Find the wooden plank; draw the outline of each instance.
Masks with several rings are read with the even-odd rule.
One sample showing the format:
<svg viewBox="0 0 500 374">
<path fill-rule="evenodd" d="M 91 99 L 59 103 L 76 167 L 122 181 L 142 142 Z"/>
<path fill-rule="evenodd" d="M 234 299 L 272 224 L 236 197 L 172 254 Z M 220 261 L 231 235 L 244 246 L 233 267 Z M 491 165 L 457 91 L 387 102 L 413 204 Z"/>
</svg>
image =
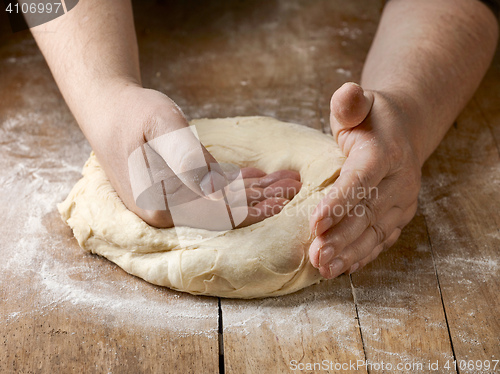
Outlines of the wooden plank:
<svg viewBox="0 0 500 374">
<path fill-rule="evenodd" d="M 301 2 L 278 1 L 267 3 L 277 8 L 272 17 L 280 22 L 269 22 L 264 14 L 255 22 L 252 34 L 235 35 L 241 44 L 249 47 L 237 51 L 238 61 L 234 61 L 234 57 L 226 56 L 244 71 L 251 72 L 248 85 L 236 90 L 239 111 L 226 110 L 227 116 L 242 113 L 248 115 L 261 114 L 268 115 L 324 130 L 328 123 L 330 97 L 336 88 L 360 72 L 362 58 L 366 52 L 380 12 L 377 6 L 362 7 L 360 3 L 329 1 Z M 334 365 L 349 364 L 365 358 L 359 333 L 349 278 L 342 277 L 337 280 L 319 285 L 286 297 L 249 301 L 221 300 L 224 347 L 225 371 L 231 373 L 288 372 L 295 369 L 305 372 L 328 368 L 328 372 L 340 371 Z M 227 78 L 242 77 L 239 72 L 235 72 Z M 259 60 L 265 62 L 263 68 L 258 64 Z M 213 101 L 220 102 L 221 93 Z M 355 372 L 349 366 L 345 372 Z M 268 36 L 272 27 L 273 37 Z M 249 62 L 252 68 L 245 68 Z M 287 41 L 280 44 L 276 40 Z M 240 103 L 248 103 L 243 108 Z M 230 66 L 222 65 L 231 71 Z"/>
<path fill-rule="evenodd" d="M 444 370 L 443 362 L 454 360 L 431 251 L 425 221 L 420 211 L 405 229 L 396 244 L 359 272 L 352 274 L 352 281 L 359 318 L 359 322 L 366 356 L 370 373 L 445 372 L 457 372 Z M 437 362 L 442 363 L 437 367 L 431 366 Z"/>
<path fill-rule="evenodd" d="M 281 120 L 304 124 L 319 129 L 320 125 L 317 108 L 318 96 L 314 58 L 322 51 L 309 49 L 314 43 L 307 34 L 313 32 L 313 22 L 309 25 L 312 30 L 305 30 L 301 9 L 305 6 L 283 1 L 267 1 L 231 2 L 174 2 L 168 7 L 153 5 L 137 9 L 136 15 L 139 25 L 137 31 L 140 43 L 143 69 L 152 73 L 144 76 L 144 85 L 164 92 L 177 102 L 189 118 L 247 116 L 261 115 L 274 117 Z M 151 22 L 151 13 L 158 14 L 156 21 Z"/>
<path fill-rule="evenodd" d="M 500 285 L 498 256 L 500 245 L 500 200 L 498 195 L 500 188 L 500 157 L 489 128 L 483 118 L 476 102 L 472 101 L 461 115 L 433 156 L 427 162 L 423 170 L 423 185 L 421 200 L 427 223 L 455 355 L 459 363 L 460 373 L 479 372 L 478 364 L 488 361 L 500 359 L 500 296 L 498 292 Z M 466 364 L 473 359 L 474 365 L 468 368 Z"/>
<path fill-rule="evenodd" d="M 0 371 L 53 371 L 55 367 L 92 372 L 112 371 L 218 372 L 217 300 L 196 298 L 152 286 L 128 275 L 105 260 L 81 252 L 53 209 L 75 181 L 89 148 L 66 109 L 33 42 L 18 34 L 0 46 L 0 137 L 2 144 L 0 151 L 0 214 L 4 222 L 0 229 L 0 253 L 2 257 L 0 285 Z M 341 82 L 357 78 L 380 11 L 377 5 L 343 1 L 172 2 L 164 7 L 150 0 L 135 4 L 143 74 L 145 85 L 169 94 L 191 118 L 245 115 L 267 115 L 328 131 L 328 100 Z M 498 72 L 491 71 L 477 97 L 480 108 L 471 106 L 426 166 L 422 196 L 423 210 L 427 222 L 455 354 L 458 359 L 490 359 L 499 357 L 498 298 L 498 153 L 494 157 L 494 143 L 477 121 L 482 114 L 498 140 Z M 222 301 L 225 362 L 227 372 L 288 372 L 292 359 L 304 364 L 326 360 L 341 363 L 365 358 L 351 288 L 347 276 L 286 297 L 257 301 Z M 353 279 L 366 357 L 374 361 L 396 362 L 396 356 L 431 359 L 451 357 L 437 298 L 436 278 L 432 278 L 422 216 L 416 217 L 397 246 Z M 390 315 L 401 325 L 391 326 Z M 372 300 L 377 291 L 383 298 Z"/>
<path fill-rule="evenodd" d="M 2 258 L 0 287 L 2 291 L 0 307 L 0 335 L 2 339 L 0 354 L 0 372 L 38 372 L 71 371 L 98 373 L 114 371 L 135 373 L 151 371 L 164 372 L 218 372 L 218 308 L 216 299 L 194 297 L 151 285 L 126 273 L 103 258 L 83 252 L 57 213 L 47 203 L 48 212 L 36 207 L 47 198 L 40 192 L 27 189 L 31 184 L 25 179 L 11 182 L 12 192 L 2 193 L 0 206 L 6 207 L 14 201 L 14 209 L 10 212 L 3 208 L 1 213 L 10 224 L 0 227 L 0 254 Z M 45 187 L 51 192 L 57 191 L 57 182 L 52 182 Z M 28 197 L 15 205 L 18 196 Z M 60 194 L 56 193 L 53 202 Z"/>
<path fill-rule="evenodd" d="M 348 277 L 342 277 L 336 280 L 321 283 L 291 295 L 281 297 L 247 301 L 237 300 L 222 300 L 225 373 L 281 373 L 294 371 L 303 372 L 317 372 L 323 370 L 327 372 L 339 372 L 337 365 L 349 365 L 359 360 L 364 361 L 364 355 L 357 324 L 357 320 Z M 364 373 L 363 369 L 356 371 L 344 366 L 346 373 L 353 372 Z"/>
<path fill-rule="evenodd" d="M 85 253 L 79 248 L 70 230 L 60 219 L 56 206 L 80 177 L 80 170 L 91 149 L 66 108 L 33 41 L 26 34 L 14 43 L 5 43 L 0 50 L 0 102 L 7 104 L 0 106 L 0 214 L 0 258 L 0 373 L 28 373 L 77 372 L 92 373 L 115 372 L 169 372 L 218 373 L 218 304 L 216 299 L 194 297 L 153 286 L 124 272 L 103 258 Z"/>
<path fill-rule="evenodd" d="M 474 98 L 487 125 L 490 128 L 498 150 L 500 153 L 500 89 L 499 85 L 500 79 L 500 53 L 497 49 L 497 52 L 490 67 L 477 92 L 475 93 Z"/>
</svg>

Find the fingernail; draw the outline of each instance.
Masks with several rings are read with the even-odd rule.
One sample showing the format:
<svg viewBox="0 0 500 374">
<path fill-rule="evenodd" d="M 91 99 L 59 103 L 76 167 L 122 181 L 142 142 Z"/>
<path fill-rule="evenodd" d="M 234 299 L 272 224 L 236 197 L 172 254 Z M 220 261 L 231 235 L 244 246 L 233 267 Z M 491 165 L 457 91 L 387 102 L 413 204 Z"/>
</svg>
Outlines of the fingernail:
<svg viewBox="0 0 500 374">
<path fill-rule="evenodd" d="M 227 185 L 227 181 L 225 177 L 217 172 L 211 171 L 205 175 L 200 183 L 200 187 L 202 191 L 207 197 L 212 194 L 222 189 Z"/>
<path fill-rule="evenodd" d="M 354 263 L 356 264 L 352 265 L 349 271 L 349 274 L 351 274 L 355 272 L 359 267 L 359 263 Z"/>
<path fill-rule="evenodd" d="M 319 265 L 320 267 L 324 266 L 331 260 L 334 255 L 334 250 L 332 246 L 328 246 L 321 248 L 319 252 Z"/>
<path fill-rule="evenodd" d="M 316 223 L 315 230 L 315 234 L 316 236 L 320 235 L 326 231 L 333 225 L 333 221 L 331 217 L 326 217 Z"/>
<path fill-rule="evenodd" d="M 311 262 L 315 267 L 320 268 L 319 264 L 321 260 L 322 241 L 317 236 L 311 243 L 310 248 L 309 250 L 312 255 Z M 318 253 L 318 262 L 316 265 L 315 263 L 316 253 Z"/>
<path fill-rule="evenodd" d="M 337 277 L 341 272 L 344 266 L 344 262 L 339 258 L 335 258 L 329 266 L 329 269 L 330 277 L 333 278 Z"/>
</svg>

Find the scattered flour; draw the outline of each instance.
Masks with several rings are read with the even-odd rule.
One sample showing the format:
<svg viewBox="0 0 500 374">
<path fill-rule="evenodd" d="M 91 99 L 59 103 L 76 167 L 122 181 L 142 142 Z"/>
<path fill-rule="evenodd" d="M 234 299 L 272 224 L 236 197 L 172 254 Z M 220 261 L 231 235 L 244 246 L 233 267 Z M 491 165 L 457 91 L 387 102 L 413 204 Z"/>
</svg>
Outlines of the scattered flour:
<svg viewBox="0 0 500 374">
<path fill-rule="evenodd" d="M 17 144 L 8 141 L 9 149 L 3 148 L 8 155 L 0 160 L 3 171 L 0 177 L 0 202 L 5 222 L 0 229 L 0 271 L 4 276 L 0 277 L 0 287 L 4 296 L 1 303 L 0 324 L 12 323 L 26 315 L 48 315 L 57 310 L 64 309 L 64 314 L 71 315 L 78 313 L 92 323 L 101 323 L 107 326 L 130 324 L 156 329 L 174 330 L 177 336 L 199 334 L 212 338 L 217 338 L 218 305 L 216 299 L 193 297 L 153 286 L 137 278 L 122 274 L 115 266 L 103 259 L 83 252 L 73 238 L 69 239 L 66 226 L 59 217 L 55 205 L 65 198 L 73 184 L 80 178 L 81 166 L 90 149 L 85 141 L 65 147 L 36 147 L 32 144 L 36 136 L 24 134 Z M 0 124 L 0 132 L 8 131 L 12 134 L 27 122 L 37 122 L 37 118 L 18 116 Z M 109 272 L 119 272 L 111 282 Z M 20 148 L 24 141 L 29 145 L 25 150 Z"/>
</svg>

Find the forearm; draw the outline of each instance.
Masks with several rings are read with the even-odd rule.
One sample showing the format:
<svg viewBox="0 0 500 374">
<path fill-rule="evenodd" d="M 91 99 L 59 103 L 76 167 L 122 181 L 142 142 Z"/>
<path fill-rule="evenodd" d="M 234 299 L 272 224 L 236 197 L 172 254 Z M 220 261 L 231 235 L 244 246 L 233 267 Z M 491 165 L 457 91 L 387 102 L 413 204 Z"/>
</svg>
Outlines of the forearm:
<svg viewBox="0 0 500 374">
<path fill-rule="evenodd" d="M 91 126 L 100 123 L 97 116 L 100 108 L 108 104 L 113 95 L 113 89 L 119 90 L 118 86 L 125 84 L 140 84 L 140 77 L 137 45 L 130 1 L 122 0 L 86 0 L 80 2 L 75 8 L 63 16 L 43 25 L 32 28 L 33 35 L 46 60 L 57 83 L 69 107 L 85 133 L 92 131 Z"/>
<path fill-rule="evenodd" d="M 433 152 L 456 117 L 470 99 L 480 82 L 490 63 L 496 47 L 498 34 L 498 25 L 494 16 L 486 6 L 478 1 L 462 0 L 390 0 L 386 6 L 376 35 L 364 66 L 361 83 L 364 88 L 378 91 L 397 101 L 402 110 L 409 112 L 409 116 L 419 119 L 408 124 L 410 135 L 415 143 L 416 151 L 421 163 Z"/>
</svg>

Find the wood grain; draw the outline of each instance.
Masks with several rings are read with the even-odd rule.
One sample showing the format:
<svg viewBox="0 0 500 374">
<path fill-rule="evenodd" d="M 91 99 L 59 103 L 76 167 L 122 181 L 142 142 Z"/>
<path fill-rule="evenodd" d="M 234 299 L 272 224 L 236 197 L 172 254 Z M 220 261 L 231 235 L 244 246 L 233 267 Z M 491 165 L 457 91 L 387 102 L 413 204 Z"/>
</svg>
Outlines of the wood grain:
<svg viewBox="0 0 500 374">
<path fill-rule="evenodd" d="M 485 123 L 489 128 L 491 132 L 497 148 L 500 154 L 500 90 L 498 82 L 500 81 L 500 54 L 497 49 L 497 52 L 489 69 L 473 99 L 477 103 L 481 118 L 481 123 Z"/>
<path fill-rule="evenodd" d="M 499 277 L 500 219 L 498 212 L 500 208 L 499 192 L 500 186 L 499 153 L 488 126 L 485 122 L 475 101 L 468 105 L 435 153 L 426 163 L 423 174 L 422 205 L 428 226 L 428 230 L 456 359 L 467 361 L 488 360 L 497 359 L 500 355 L 500 335 L 492 332 L 500 332 L 500 322 L 498 313 L 500 296 L 498 292 L 500 281 Z M 464 369 L 461 373 L 477 371 Z"/>
<path fill-rule="evenodd" d="M 331 372 L 335 372 L 335 365 L 347 363 L 365 359 L 357 323 L 356 311 L 353 301 L 348 277 L 342 277 L 334 281 L 324 282 L 294 294 L 282 297 L 248 301 L 234 300 L 222 300 L 225 373 L 259 373 L 264 372 L 281 373 L 299 370 L 305 372 L 310 372 L 327 369 Z M 360 369 L 360 373 L 367 372 Z"/>
<path fill-rule="evenodd" d="M 38 238 L 19 245 L 9 244 L 12 232 L 0 227 L 0 254 L 11 263 L 2 273 L 0 315 L 1 338 L 0 369 L 1 373 L 48 372 L 79 372 L 92 373 L 115 372 L 124 373 L 163 372 L 218 373 L 218 311 L 216 299 L 191 296 L 151 285 L 127 274 L 115 265 L 97 256 L 84 253 L 56 212 L 51 212 L 41 221 L 48 232 Z M 6 251 L 25 251 L 17 256 L 10 256 Z M 7 201 L 1 199 L 3 207 Z"/>
<path fill-rule="evenodd" d="M 443 364 L 435 371 L 428 364 L 453 360 L 452 347 L 448 333 L 446 317 L 444 313 L 424 217 L 419 211 L 410 224 L 404 229 L 400 238 L 395 245 L 361 271 L 352 275 L 353 290 L 359 316 L 359 322 L 367 360 L 372 364 L 370 372 L 383 373 L 431 372 L 442 373 L 447 372 L 451 373 L 457 370 L 444 370 Z M 379 365 L 384 362 L 386 371 Z"/>
<path fill-rule="evenodd" d="M 499 292 L 500 202 L 498 193 L 500 185 L 500 52 L 470 104 L 424 167 L 419 213 L 404 231 L 396 246 L 351 278 L 345 276 L 281 298 L 246 301 L 196 297 L 157 287 L 129 275 L 105 259 L 83 252 L 59 217 L 55 207 L 78 179 L 90 148 L 66 107 L 29 32 L 11 34 L 4 12 L 0 12 L 0 287 L 0 373 L 102 372 L 125 373 L 161 372 L 176 373 L 264 373 L 313 372 L 305 364 L 342 363 L 366 359 L 373 363 L 426 363 L 439 360 L 442 373 L 444 360 L 490 360 L 500 358 Z M 198 1 L 134 1 L 134 6 L 144 86 L 164 92 L 178 103 L 189 118 L 266 115 L 329 132 L 329 100 L 335 89 L 348 80 L 358 81 L 363 63 L 376 28 L 383 1 L 300 0 Z M 370 367 L 356 372 L 394 372 Z M 458 373 L 476 372 L 459 368 Z"/>
<path fill-rule="evenodd" d="M 44 61 L 29 33 L 23 32 L 0 39 L 0 148 L 0 257 L 0 373 L 40 373 L 63 372 L 102 373 L 180 372 L 185 373 L 217 373 L 219 361 L 218 342 L 218 299 L 196 297 L 153 286 L 128 274 L 104 259 L 83 252 L 57 212 L 55 205 L 64 198 L 77 180 L 90 148 L 63 101 Z"/>
</svg>

